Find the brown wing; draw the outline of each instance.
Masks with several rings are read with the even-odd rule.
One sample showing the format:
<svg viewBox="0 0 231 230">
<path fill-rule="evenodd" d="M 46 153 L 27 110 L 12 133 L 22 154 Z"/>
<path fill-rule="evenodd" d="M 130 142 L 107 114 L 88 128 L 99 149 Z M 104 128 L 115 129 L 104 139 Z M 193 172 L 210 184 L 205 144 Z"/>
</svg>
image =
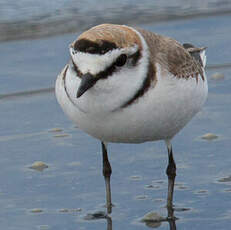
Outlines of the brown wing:
<svg viewBox="0 0 231 230">
<path fill-rule="evenodd" d="M 175 40 L 167 37 L 163 36 L 138 28 L 136 28 L 143 36 L 147 43 L 151 51 L 150 56 L 151 62 L 154 63 L 158 62 L 162 67 L 170 72 L 175 76 L 179 78 L 183 78 L 187 79 L 191 77 L 198 79 L 199 74 L 204 81 L 203 71 L 201 66 L 190 54 L 182 45 Z"/>
<path fill-rule="evenodd" d="M 166 60 L 168 64 L 168 69 L 171 73 L 177 77 L 181 78 L 185 78 L 187 79 L 191 77 L 198 79 L 199 74 L 204 81 L 204 77 L 202 68 L 199 62 L 183 47 L 180 44 L 173 40 L 170 41 L 172 41 L 168 47 L 167 53 Z"/>
</svg>

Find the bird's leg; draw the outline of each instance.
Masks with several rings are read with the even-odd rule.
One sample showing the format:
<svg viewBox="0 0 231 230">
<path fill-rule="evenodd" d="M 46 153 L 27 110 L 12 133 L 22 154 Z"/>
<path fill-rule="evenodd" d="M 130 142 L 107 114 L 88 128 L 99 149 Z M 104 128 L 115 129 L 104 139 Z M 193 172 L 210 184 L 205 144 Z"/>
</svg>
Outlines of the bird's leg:
<svg viewBox="0 0 231 230">
<path fill-rule="evenodd" d="M 172 203 L 173 199 L 174 185 L 176 173 L 176 165 L 173 156 L 172 147 L 170 141 L 166 141 L 166 143 L 168 150 L 168 165 L 166 171 L 166 173 L 168 177 L 168 189 L 167 206 L 168 210 L 169 210 L 173 209 L 173 205 Z M 169 212 L 168 215 L 169 218 L 173 218 L 173 212 Z"/>
<path fill-rule="evenodd" d="M 169 229 L 172 230 L 176 230 L 176 221 L 177 219 L 174 215 L 174 211 L 173 207 L 167 207 L 167 209 L 168 215 L 167 220 L 169 224 Z"/>
<path fill-rule="evenodd" d="M 108 216 L 106 217 L 107 221 L 107 230 L 112 230 L 112 220 L 110 216 Z"/>
<path fill-rule="evenodd" d="M 107 213 L 110 214 L 112 210 L 111 196 L 110 179 L 110 178 L 112 171 L 110 163 L 108 159 L 106 144 L 102 142 L 101 143 L 102 147 L 103 163 L 103 175 L 105 180 L 106 190 L 106 199 Z"/>
<path fill-rule="evenodd" d="M 170 219 L 168 219 L 169 227 L 170 230 L 176 230 L 177 229 L 176 226 L 176 218 L 175 217 L 171 218 L 167 217 Z M 173 216 L 174 216 L 174 215 L 173 214 Z"/>
</svg>

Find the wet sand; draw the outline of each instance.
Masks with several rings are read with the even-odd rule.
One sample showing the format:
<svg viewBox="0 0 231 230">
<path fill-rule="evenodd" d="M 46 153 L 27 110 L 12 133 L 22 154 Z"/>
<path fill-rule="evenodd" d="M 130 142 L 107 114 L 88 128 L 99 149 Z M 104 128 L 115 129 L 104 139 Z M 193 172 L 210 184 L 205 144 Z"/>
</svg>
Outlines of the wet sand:
<svg viewBox="0 0 231 230">
<path fill-rule="evenodd" d="M 53 90 L 55 80 L 58 73 L 68 60 L 68 45 L 77 35 L 72 33 L 58 36 L 34 40 L 16 41 L 0 43 L 1 72 L 0 81 L 1 124 L 0 131 L 1 160 L 0 187 L 0 217 L 2 229 L 12 230 L 31 229 L 76 229 L 127 229 L 148 229 L 146 225 L 140 221 L 143 216 L 152 211 L 166 217 L 165 203 L 167 188 L 167 179 L 165 173 L 167 162 L 167 152 L 162 142 L 153 142 L 136 145 L 114 144 L 109 144 L 110 158 L 113 171 L 112 178 L 112 197 L 114 206 L 111 219 L 91 220 L 83 219 L 87 214 L 104 210 L 105 194 L 104 182 L 101 170 L 101 162 L 100 143 L 79 130 L 65 117 L 56 101 Z M 173 144 L 177 166 L 176 188 L 174 200 L 176 210 L 175 215 L 179 218 L 175 223 L 177 229 L 201 229 L 205 230 L 218 229 L 229 229 L 231 218 L 231 177 L 230 163 L 231 132 L 230 125 L 231 109 L 230 105 L 231 97 L 230 39 L 231 31 L 229 24 L 231 16 L 225 15 L 164 22 L 158 24 L 152 23 L 139 25 L 144 28 L 173 37 L 182 42 L 190 42 L 200 46 L 207 46 L 209 93 L 208 100 L 203 110 L 175 137 Z M 36 170 L 30 167 L 36 162 L 44 163 L 47 167 L 42 170 Z M 159 229 L 173 229 L 172 225 L 167 222 L 162 222 L 157 225 Z M 207 133 L 213 133 L 219 137 L 213 140 L 207 140 L 200 138 Z M 216 72 L 224 73 L 224 79 L 215 80 L 210 77 Z"/>
</svg>

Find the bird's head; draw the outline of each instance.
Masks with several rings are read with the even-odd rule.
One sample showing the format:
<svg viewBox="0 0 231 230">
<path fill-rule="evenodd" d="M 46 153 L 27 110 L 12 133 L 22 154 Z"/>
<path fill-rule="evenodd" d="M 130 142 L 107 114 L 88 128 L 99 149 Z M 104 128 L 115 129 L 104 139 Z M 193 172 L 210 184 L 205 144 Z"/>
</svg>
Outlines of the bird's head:
<svg viewBox="0 0 231 230">
<path fill-rule="evenodd" d="M 70 46 L 70 51 L 73 70 L 75 71 L 76 75 L 81 81 L 76 93 L 77 98 L 81 97 L 86 91 L 90 89 L 99 81 L 103 79 L 112 78 L 116 77 L 119 74 L 126 73 L 130 70 L 132 71 L 139 63 L 142 58 L 142 48 L 143 50 L 142 42 L 138 34 L 134 30 L 129 27 L 125 26 L 109 24 L 102 24 L 82 33 Z"/>
</svg>

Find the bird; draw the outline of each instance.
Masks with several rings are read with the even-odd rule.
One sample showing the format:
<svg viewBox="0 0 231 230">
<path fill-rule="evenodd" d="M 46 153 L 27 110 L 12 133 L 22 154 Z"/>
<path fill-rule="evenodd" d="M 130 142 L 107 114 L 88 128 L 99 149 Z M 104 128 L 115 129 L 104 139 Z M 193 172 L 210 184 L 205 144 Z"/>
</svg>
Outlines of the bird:
<svg viewBox="0 0 231 230">
<path fill-rule="evenodd" d="M 174 159 L 171 141 L 174 137 L 202 108 L 206 100 L 208 92 L 208 87 L 205 69 L 206 62 L 205 47 L 199 48 L 189 43 L 182 44 L 174 39 L 137 27 L 113 24 L 100 24 L 89 29 L 80 34 L 69 46 L 70 60 L 57 77 L 55 91 L 57 100 L 66 115 L 76 124 L 78 128 L 101 142 L 103 165 L 103 174 L 105 181 L 107 214 L 112 212 L 111 188 L 110 181 L 112 170 L 108 156 L 108 143 L 141 143 L 151 141 L 164 141 L 168 151 L 168 164 L 166 172 L 168 178 L 167 207 L 173 209 L 173 196 L 176 173 L 176 164 Z M 168 218 L 173 218 L 172 213 Z"/>
</svg>

